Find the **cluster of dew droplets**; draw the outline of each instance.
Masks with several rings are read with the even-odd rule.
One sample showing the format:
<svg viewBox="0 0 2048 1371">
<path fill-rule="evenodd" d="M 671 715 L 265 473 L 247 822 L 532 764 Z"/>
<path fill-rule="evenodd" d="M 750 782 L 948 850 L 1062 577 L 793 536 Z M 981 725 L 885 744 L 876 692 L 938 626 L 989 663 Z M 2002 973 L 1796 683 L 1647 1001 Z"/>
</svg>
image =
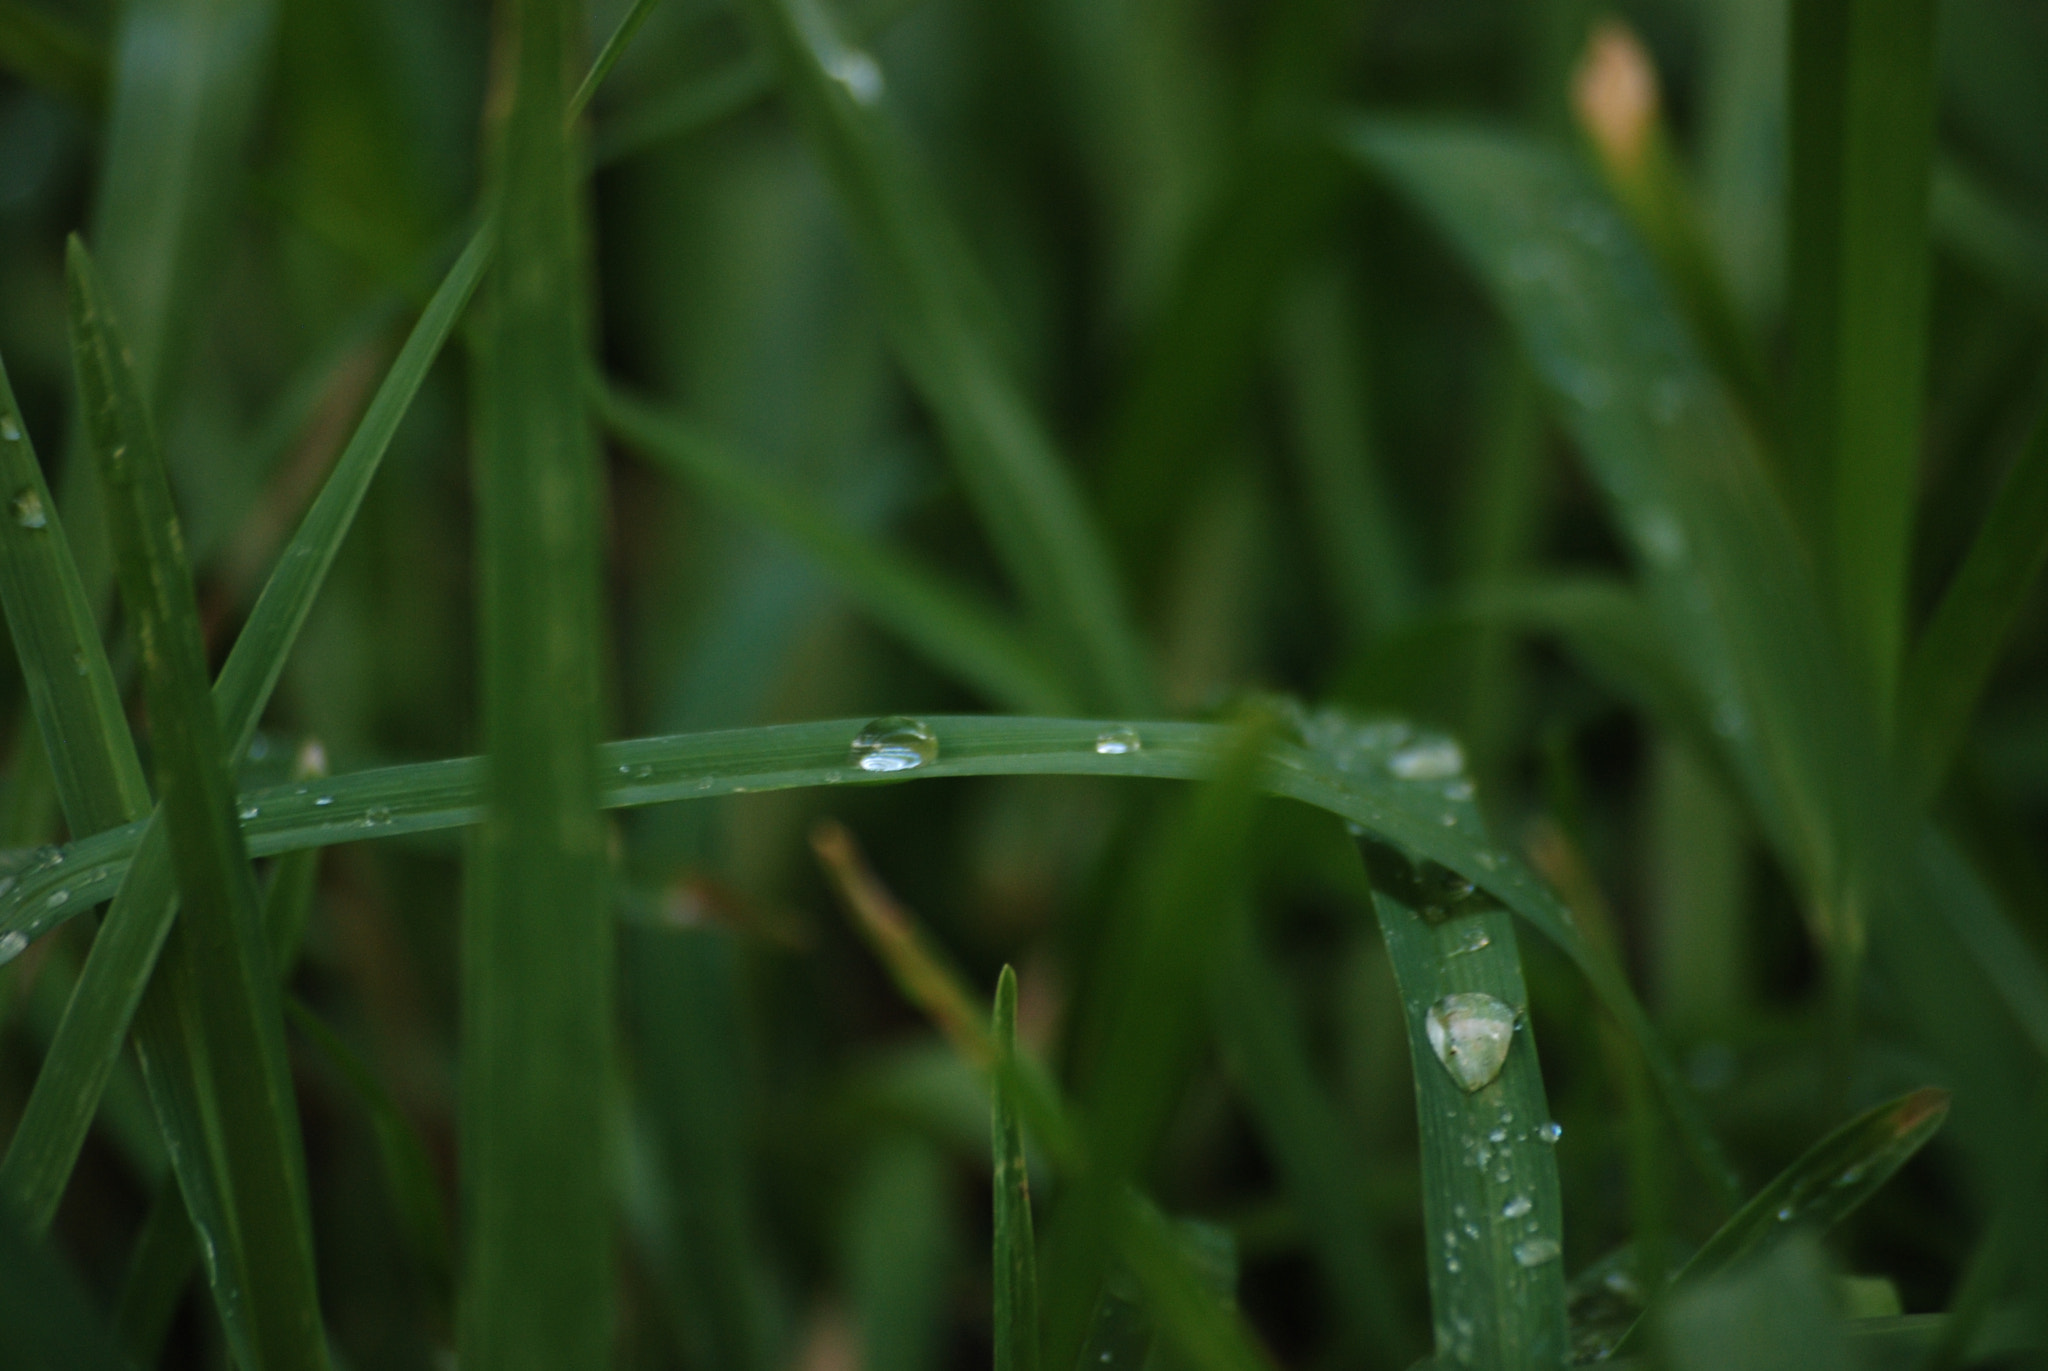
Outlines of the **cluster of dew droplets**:
<svg viewBox="0 0 2048 1371">
<path fill-rule="evenodd" d="M 925 721 L 905 716 L 886 716 L 871 721 L 852 740 L 849 759 L 858 770 L 873 774 L 885 774 L 913 770 L 936 761 L 939 741 Z"/>
<path fill-rule="evenodd" d="M 40 492 L 33 487 L 26 487 L 15 495 L 11 503 L 14 520 L 21 528 L 39 531 L 48 525 L 48 513 Z"/>
</svg>

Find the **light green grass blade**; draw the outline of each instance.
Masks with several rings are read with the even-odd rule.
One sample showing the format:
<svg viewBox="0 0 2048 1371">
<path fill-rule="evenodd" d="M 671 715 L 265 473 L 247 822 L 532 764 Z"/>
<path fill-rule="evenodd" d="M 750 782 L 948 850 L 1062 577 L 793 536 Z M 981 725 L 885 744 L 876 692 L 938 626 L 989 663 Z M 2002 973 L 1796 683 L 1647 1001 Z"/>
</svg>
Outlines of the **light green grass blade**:
<svg viewBox="0 0 2048 1371">
<path fill-rule="evenodd" d="M 0 1180 L 45 1222 L 54 1212 L 171 924 L 176 904 L 167 828 L 153 817 L 132 876 L 120 887 L 48 1053 L 0 1172 Z M 245 751 L 294 643 L 396 430 L 480 277 L 493 244 L 488 227 L 474 238 L 423 312 L 306 517 L 272 573 L 221 673 L 213 695 L 233 756 Z M 85 652 L 87 675 L 62 671 L 43 674 L 71 689 L 105 678 L 106 719 L 121 719 L 103 653 Z M 74 741 L 99 726 L 81 699 L 63 714 Z M 76 601 L 73 623 L 81 636 L 94 630 L 76 585 L 69 595 L 36 602 L 47 607 Z M 76 655 L 59 641 L 50 648 L 61 663 Z M 61 547 L 61 530 L 51 512 L 51 544 Z M 11 526 L 0 526 L 0 549 L 6 548 Z M 98 827 L 125 821 L 138 805 Z M 132 744 L 118 749 L 134 766 Z M 0 446 L 0 461 L 12 459 L 11 450 Z"/>
<path fill-rule="evenodd" d="M 230 1251 L 209 1255 L 226 1319 L 246 1318 L 249 1345 L 239 1351 L 255 1365 L 323 1369 L 328 1364 L 315 1284 L 302 1150 L 270 954 L 264 945 L 257 892 L 235 811 L 226 753 L 208 687 L 201 627 L 166 475 L 142 395 L 84 247 L 73 239 L 68 260 L 81 397 L 90 422 L 122 597 L 138 636 L 162 804 L 184 918 L 174 948 L 190 998 L 191 1044 L 204 1052 L 199 1099 L 210 1115 L 199 1157 L 174 1147 L 173 1162 L 181 1177 L 205 1167 L 231 1216 Z M 235 1269 L 229 1282 L 217 1274 L 224 1265 Z"/>
<path fill-rule="evenodd" d="M 1147 664 L 1104 545 L 1082 496 L 1012 374 L 992 299 L 930 181 L 882 114 L 886 78 L 871 56 L 847 44 L 818 0 L 750 0 L 747 6 L 852 231 L 863 252 L 900 360 L 936 418 L 966 494 L 1003 565 L 1091 702 L 1118 710 L 1141 710 L 1152 694 Z"/>
<path fill-rule="evenodd" d="M 1071 690 L 993 608 L 896 550 L 872 540 L 753 471 L 743 459 L 681 421 L 606 387 L 600 391 L 596 407 L 604 423 L 621 441 L 656 460 L 737 513 L 784 535 L 819 563 L 843 591 L 925 657 L 1002 706 L 1024 712 L 1062 713 L 1073 705 Z"/>
<path fill-rule="evenodd" d="M 2028 604 L 2048 554 L 2048 414 L 2036 420 L 2033 435 L 2006 476 L 1963 563 L 1950 582 L 1932 618 L 1907 658 L 1898 731 L 1903 768 L 1922 794 L 1937 790 L 1962 744 L 1988 680 Z"/>
<path fill-rule="evenodd" d="M 566 121 L 573 124 L 584 112 L 598 89 L 652 13 L 659 0 L 634 0 L 633 5 L 622 18 L 599 52 L 582 81 L 569 100 Z"/>
<path fill-rule="evenodd" d="M 1237 1088 L 1249 1105 L 1263 1144 L 1306 1228 L 1348 1360 L 1360 1364 L 1387 1359 L 1400 1344 L 1400 1322 L 1386 1265 L 1375 1236 L 1379 1228 L 1362 1188 L 1363 1161 L 1328 1092 L 1318 1083 L 1288 987 L 1250 930 L 1227 954 L 1212 994 L 1218 1040 Z"/>
<path fill-rule="evenodd" d="M 71 100 L 88 109 L 97 109 L 104 99 L 107 81 L 107 60 L 91 39 L 31 0 L 0 0 L 0 64 L 24 81 Z"/>
<path fill-rule="evenodd" d="M 1935 120 L 1935 5 L 1932 0 L 1818 0 L 1792 7 L 1790 91 L 1792 404 L 1791 451 L 1794 489 L 1801 490 L 1848 650 L 1874 691 L 1881 720 L 1891 714 L 1903 654 L 1908 565 L 1919 472 L 1928 321 L 1928 200 Z"/>
<path fill-rule="evenodd" d="M 1012 1082 L 1016 1053 L 1017 980 L 1014 971 L 1006 964 L 998 980 L 991 1033 L 998 1068 L 992 1077 L 994 1371 L 1040 1371 L 1040 1317 L 1035 1236 L 1022 1127 Z"/>
<path fill-rule="evenodd" d="M 479 299 L 473 408 L 485 782 L 483 824 L 468 862 L 462 933 L 461 1091 L 462 1245 L 457 1341 L 463 1366 L 483 1371 L 514 1367 L 593 1368 L 608 1364 L 612 1333 L 611 1191 L 604 1131 L 612 1058 L 613 933 L 607 898 L 606 830 L 598 810 L 596 764 L 604 642 L 599 555 L 600 490 L 596 446 L 584 411 L 585 263 L 576 196 L 578 160 L 564 125 L 566 57 L 577 34 L 580 7 L 565 0 L 520 0 L 498 10 L 498 41 L 509 59 L 496 74 L 487 184 L 500 235 L 499 262 Z"/>
<path fill-rule="evenodd" d="M 1565 1361 L 1567 1346 L 1562 1250 L 1563 1228 L 1553 1129 L 1538 1065 L 1512 921 L 1502 909 L 1472 895 L 1471 886 L 1382 842 L 1361 841 L 1373 887 L 1373 901 L 1404 1007 L 1421 1139 L 1424 1237 L 1438 1367 L 1555 1368 Z M 1463 1053 L 1444 1053 L 1465 1028 L 1491 1024 L 1495 1036 Z"/>
</svg>

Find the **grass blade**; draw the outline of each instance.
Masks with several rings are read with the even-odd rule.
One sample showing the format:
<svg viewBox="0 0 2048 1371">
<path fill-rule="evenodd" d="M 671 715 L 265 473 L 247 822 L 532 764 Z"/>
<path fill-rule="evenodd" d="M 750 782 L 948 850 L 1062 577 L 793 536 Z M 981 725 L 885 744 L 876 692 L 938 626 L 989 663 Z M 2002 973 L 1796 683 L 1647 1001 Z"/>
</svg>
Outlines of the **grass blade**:
<svg viewBox="0 0 2048 1371">
<path fill-rule="evenodd" d="M 154 1365 L 159 1361 L 161 1348 L 198 1259 L 192 1227 L 174 1179 L 160 1186 L 132 1251 L 123 1284 L 115 1324 L 121 1347 L 136 1365 Z"/>
<path fill-rule="evenodd" d="M 998 1069 L 992 1079 L 994 1351 L 994 1371 L 1039 1371 L 1041 1363 L 1036 1247 L 1022 1129 L 1012 1080 L 1016 1061 L 1017 980 L 1014 971 L 1006 964 L 998 980 L 991 1033 Z"/>
<path fill-rule="evenodd" d="M 119 889 L 47 1055 L 0 1173 L 0 1180 L 44 1221 L 54 1212 L 171 924 L 176 906 L 167 827 L 157 815 L 142 838 L 133 872 Z M 404 415 L 479 280 L 493 243 L 488 225 L 472 241 L 429 302 L 253 608 L 216 684 L 213 697 L 233 756 L 245 751 L 311 607 Z M 87 674 L 61 670 L 40 674 L 68 689 L 90 687 L 119 721 L 104 655 L 96 651 L 83 653 Z M 48 605 L 76 603 L 71 612 L 78 642 L 97 641 L 82 589 L 35 603 Z M 70 738 L 92 737 L 91 700 L 77 699 L 60 716 Z M 60 640 L 38 650 L 63 663 L 81 655 Z M 61 531 L 52 512 L 50 546 L 62 548 Z M 131 817 L 139 804 L 95 827 L 110 827 Z M 133 765 L 133 746 L 124 742 L 118 750 Z M 0 462 L 12 459 L 12 445 L 3 445 Z M 38 477 L 31 489 L 47 505 Z M 12 530 L 0 525 L 0 550 Z"/>
<path fill-rule="evenodd" d="M 599 470 L 584 407 L 584 262 L 575 193 L 578 165 L 562 120 L 566 63 L 580 7 L 562 0 L 520 0 L 499 10 L 499 44 L 510 60 L 498 71 L 487 185 L 499 221 L 500 260 L 480 300 L 473 387 L 486 787 L 482 828 L 470 859 L 462 929 L 461 1130 L 463 1201 L 458 1346 L 463 1365 L 485 1371 L 506 1367 L 592 1368 L 606 1364 L 612 1331 L 611 1206 L 604 1133 L 612 1051 L 612 946 L 605 828 L 598 813 L 594 750 L 600 734 Z"/>
<path fill-rule="evenodd" d="M 139 641 L 162 804 L 184 918 L 173 946 L 191 998 L 196 1044 L 202 1047 L 200 1104 L 211 1114 L 203 1157 L 173 1153 L 181 1179 L 203 1165 L 230 1209 L 229 1251 L 210 1253 L 210 1265 L 235 1268 L 228 1287 L 247 1300 L 246 1308 L 224 1307 L 223 1318 L 246 1317 L 249 1346 L 241 1350 L 257 1366 L 325 1368 L 327 1359 L 314 1278 L 302 1149 L 270 954 L 264 944 L 255 882 L 234 810 L 227 758 L 208 685 L 198 612 L 166 476 L 136 376 L 130 368 L 89 258 L 74 238 L 67 260 L 74 304 L 74 341 L 82 397 L 90 422 L 121 590 Z"/>
<path fill-rule="evenodd" d="M 565 122 L 572 124 L 583 114 L 598 89 L 651 14 L 660 0 L 634 0 L 634 4 L 622 18 L 603 46 L 580 84 L 569 100 Z"/>
<path fill-rule="evenodd" d="M 1150 1311 L 1164 1341 L 1180 1354 L 1182 1363 L 1199 1371 L 1273 1371 L 1273 1364 L 1240 1317 L 1228 1290 L 1219 1293 L 1203 1280 L 1182 1236 L 1154 1206 L 1135 1195 L 1128 1195 L 1119 1218 L 1119 1252 L 1145 1293 Z M 1161 1361 L 1156 1350 L 1145 1361 L 1149 1367 Z M 1084 1360 L 1077 1363 L 1077 1371 L 1089 1371 Z"/>
<path fill-rule="evenodd" d="M 600 389 L 596 406 L 604 423 L 621 441 L 657 460 L 735 511 L 788 537 L 829 572 L 837 585 L 872 615 L 934 663 L 1006 707 L 1027 712 L 1060 712 L 1072 705 L 1071 691 L 994 609 L 887 546 L 875 542 L 752 471 L 746 462 L 684 423 L 607 387 Z"/>
<path fill-rule="evenodd" d="M 1903 654 L 1908 561 L 1918 476 L 1928 314 L 1928 197 L 1935 124 L 1934 0 L 1816 0 L 1793 7 L 1791 28 L 1791 213 L 1792 453 L 1795 490 L 1802 492 L 1849 651 L 1874 691 L 1880 718 L 1890 718 Z"/>
<path fill-rule="evenodd" d="M 1942 246 L 1977 269 L 1990 283 L 2026 296 L 2037 309 L 2048 313 L 2048 236 L 1953 161 L 1937 161 L 1933 174 L 1930 211 L 1933 232 Z"/>
<path fill-rule="evenodd" d="M 1012 375 L 990 296 L 932 186 L 880 115 L 885 79 L 871 56 L 846 44 L 818 0 L 749 0 L 748 7 L 856 239 L 865 253 L 901 362 L 938 421 L 965 491 L 1004 566 L 1044 630 L 1056 641 L 1087 699 L 1118 710 L 1140 710 L 1152 695 L 1148 669 L 1104 544 L 1076 485 Z"/>
<path fill-rule="evenodd" d="M 2048 415 L 2044 415 L 1998 490 L 1976 538 L 1909 657 L 1903 682 L 1899 729 L 1902 765 L 1923 795 L 1937 790 L 1962 743 L 1980 698 L 2048 558 Z"/>
</svg>

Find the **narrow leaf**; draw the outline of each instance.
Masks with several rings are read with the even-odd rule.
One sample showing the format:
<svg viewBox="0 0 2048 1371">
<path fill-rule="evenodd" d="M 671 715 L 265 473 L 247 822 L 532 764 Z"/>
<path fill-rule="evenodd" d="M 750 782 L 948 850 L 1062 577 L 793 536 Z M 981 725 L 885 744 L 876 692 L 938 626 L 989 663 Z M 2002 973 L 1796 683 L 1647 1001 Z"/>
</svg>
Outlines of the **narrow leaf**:
<svg viewBox="0 0 2048 1371">
<path fill-rule="evenodd" d="M 1034 1232 L 1028 1174 L 1017 1102 L 1008 1072 L 997 1070 L 992 1083 L 994 1349 L 994 1371 L 1040 1371 L 1038 1284 Z M 1017 981 L 1014 971 L 1006 964 L 998 980 L 991 1036 L 998 1066 L 1016 1062 Z"/>
</svg>

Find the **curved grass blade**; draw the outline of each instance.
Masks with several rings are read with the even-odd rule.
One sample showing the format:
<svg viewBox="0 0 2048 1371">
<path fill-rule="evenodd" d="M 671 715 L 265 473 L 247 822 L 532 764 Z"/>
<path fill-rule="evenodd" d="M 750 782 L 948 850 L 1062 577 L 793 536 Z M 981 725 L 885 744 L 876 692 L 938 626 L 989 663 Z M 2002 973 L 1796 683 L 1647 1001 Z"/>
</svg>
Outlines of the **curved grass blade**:
<svg viewBox="0 0 2048 1371">
<path fill-rule="evenodd" d="M 163 811 L 184 918 L 172 946 L 189 998 L 200 1106 L 208 1116 L 200 1154 L 174 1147 L 173 1163 L 195 1217 L 204 1212 L 194 1171 L 205 1168 L 232 1226 L 203 1243 L 227 1320 L 246 1319 L 247 1346 L 238 1350 L 255 1365 L 325 1369 L 327 1357 L 315 1284 L 302 1143 L 285 1057 L 282 1018 L 252 870 L 235 814 L 227 758 L 207 680 L 202 632 L 167 478 L 143 400 L 90 261 L 74 237 L 68 255 L 79 383 L 91 428 L 120 586 L 139 641 Z"/>
<path fill-rule="evenodd" d="M 1997 492 L 1978 535 L 1908 659 L 1904 677 L 1898 734 L 1903 767 L 1923 795 L 1937 790 L 1965 736 L 1984 689 L 2048 559 L 2048 414 L 2044 414 Z"/>
<path fill-rule="evenodd" d="M 848 748 L 867 720 L 826 721 L 607 743 L 598 748 L 602 805 L 617 808 L 770 790 L 986 775 L 1061 775 L 1198 779 L 1210 774 L 1228 730 L 1214 724 L 1162 723 L 1135 725 L 1139 746 L 1122 752 L 1097 751 L 1104 735 L 1130 726 L 1116 721 L 935 715 L 926 720 L 940 744 L 936 760 L 888 778 L 857 769 Z M 1325 810 L 1446 867 L 1495 896 L 1558 946 L 1582 972 L 1605 1008 L 1644 1046 L 1657 1085 L 1697 1163 L 1716 1184 L 1733 1190 L 1735 1180 L 1667 1053 L 1620 971 L 1588 945 L 1555 895 L 1511 854 L 1491 847 L 1467 827 L 1470 800 L 1453 801 L 1444 782 L 1403 778 L 1413 763 L 1396 759 L 1413 735 L 1397 727 L 1359 738 L 1337 738 L 1320 753 L 1284 741 L 1271 746 L 1262 785 L 1270 792 Z M 483 771 L 478 758 L 459 758 L 339 776 L 318 786 L 287 785 L 245 794 L 239 799 L 251 852 L 259 857 L 302 848 L 463 828 L 479 822 Z M 0 937 L 19 931 L 26 943 L 113 890 L 137 846 L 141 826 L 131 825 L 71 844 L 20 871 L 15 885 L 0 894 Z"/>
<path fill-rule="evenodd" d="M 600 472 L 581 387 L 587 358 L 584 249 L 577 200 L 579 159 L 563 120 L 566 64 L 581 7 L 568 0 L 518 0 L 497 10 L 495 37 L 506 59 L 494 74 L 485 186 L 500 232 L 500 258 L 479 299 L 472 388 L 484 789 L 481 827 L 466 864 L 461 939 L 460 1121 L 463 1200 L 457 1342 L 461 1363 L 478 1371 L 517 1366 L 592 1368 L 606 1364 L 612 1337 L 611 1197 L 605 1131 L 613 1057 L 613 946 L 606 830 L 597 804 L 604 610 L 600 582 Z"/>
<path fill-rule="evenodd" d="M 154 816 L 141 840 L 134 871 L 117 891 L 109 889 L 95 899 L 114 898 L 31 1094 L 0 1174 L 0 1184 L 14 1191 L 44 1223 L 55 1210 L 175 913 L 167 828 Z M 488 224 L 469 244 L 421 315 L 257 601 L 216 683 L 213 699 L 234 756 L 246 749 L 301 628 L 404 415 L 479 280 L 494 241 Z M 87 673 L 59 670 L 43 673 L 66 687 L 104 675 L 108 700 L 115 698 L 102 653 L 83 653 Z M 63 727 L 85 738 L 88 718 L 72 708 Z M 62 544 L 53 510 L 48 531 L 53 546 Z M 93 629 L 87 615 L 74 619 L 80 635 Z M 53 648 L 59 662 L 75 659 L 60 643 Z M 0 524 L 0 557 L 12 530 Z M 130 816 L 132 810 L 95 826 L 108 828 Z M 0 444 L 0 463 L 13 455 Z"/>
<path fill-rule="evenodd" d="M 788 537 L 830 572 L 836 584 L 878 620 L 935 663 L 1003 705 L 1028 712 L 1062 712 L 1073 704 L 1070 690 L 991 606 L 952 586 L 913 559 L 867 537 L 750 470 L 746 463 L 700 432 L 608 386 L 599 387 L 596 404 L 601 420 L 621 441 L 665 465 L 737 512 Z"/>
<path fill-rule="evenodd" d="M 747 7 L 868 263 L 899 358 L 936 418 L 970 502 L 1005 569 L 1093 702 L 1119 710 L 1141 710 L 1153 695 L 1141 640 L 1132 624 L 1106 548 L 1073 478 L 1011 373 L 992 298 L 930 183 L 878 109 L 886 82 L 873 57 L 845 42 L 818 0 L 750 0 Z"/>
<path fill-rule="evenodd" d="M 1006 964 L 999 975 L 990 1034 L 997 1068 L 992 1081 L 994 1352 L 994 1371 L 1040 1371 L 1040 1318 L 1035 1238 L 1022 1129 L 1015 1092 L 1017 983 L 1014 971 Z"/>
</svg>

